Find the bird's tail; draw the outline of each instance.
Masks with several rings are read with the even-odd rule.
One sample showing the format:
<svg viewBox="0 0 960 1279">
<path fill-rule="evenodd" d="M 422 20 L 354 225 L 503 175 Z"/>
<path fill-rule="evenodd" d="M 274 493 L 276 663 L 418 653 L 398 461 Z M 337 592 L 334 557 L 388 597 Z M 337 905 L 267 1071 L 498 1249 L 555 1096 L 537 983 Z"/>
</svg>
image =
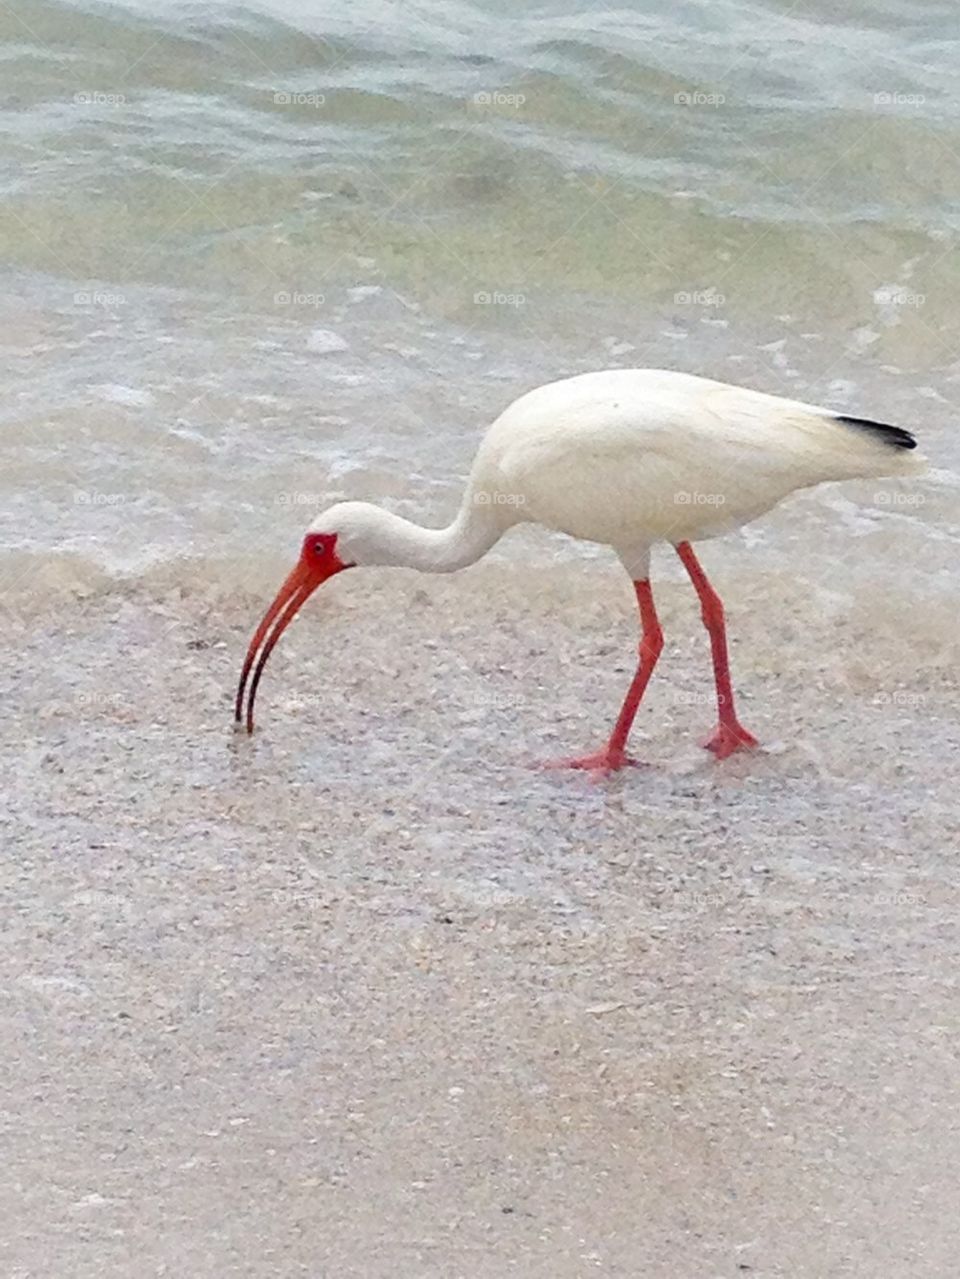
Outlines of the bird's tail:
<svg viewBox="0 0 960 1279">
<path fill-rule="evenodd" d="M 836 414 L 831 417 L 844 427 L 861 434 L 865 444 L 869 441 L 875 465 L 868 472 L 876 475 L 917 474 L 927 470 L 927 460 L 917 450 L 917 441 L 911 433 L 903 428 L 865 418 Z"/>
<path fill-rule="evenodd" d="M 902 428 L 864 418 L 844 415 L 836 415 L 835 420 L 855 428 L 873 433 L 877 440 L 893 448 L 912 450 L 916 448 L 917 442 L 913 435 Z"/>
</svg>

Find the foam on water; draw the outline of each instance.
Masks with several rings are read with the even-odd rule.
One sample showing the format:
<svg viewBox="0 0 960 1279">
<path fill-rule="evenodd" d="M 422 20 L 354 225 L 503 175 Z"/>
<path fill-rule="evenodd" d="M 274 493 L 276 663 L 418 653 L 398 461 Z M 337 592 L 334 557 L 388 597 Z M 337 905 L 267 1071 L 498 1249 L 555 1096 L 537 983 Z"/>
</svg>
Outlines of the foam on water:
<svg viewBox="0 0 960 1279">
<path fill-rule="evenodd" d="M 502 5 L 428 4 L 403 17 L 371 1 L 323 14 L 293 0 L 241 7 L 126 4 L 108 9 L 47 1 L 0 13 L 5 95 L 18 109 L 2 116 L 0 214 L 8 264 L 0 310 L 5 375 L 0 503 L 8 591 L 25 554 L 35 566 L 69 555 L 95 572 L 134 572 L 169 559 L 194 567 L 228 559 L 239 545 L 254 574 L 292 547 L 317 508 L 342 497 L 366 497 L 434 523 L 450 517 L 482 428 L 520 391 L 572 372 L 611 365 L 673 366 L 899 422 L 917 432 L 936 466 L 957 468 L 956 256 L 947 157 L 960 149 L 960 134 L 942 6 L 858 4 L 839 19 L 734 2 L 573 12 L 556 3 L 525 17 Z M 760 543 L 774 563 L 841 572 L 852 541 L 868 555 L 895 555 L 899 572 L 938 581 L 949 571 L 960 519 L 951 485 L 921 482 L 910 505 L 876 483 L 804 496 L 716 552 L 735 561 Z M 530 535 L 507 541 L 499 553 L 543 558 L 593 552 Z"/>
</svg>

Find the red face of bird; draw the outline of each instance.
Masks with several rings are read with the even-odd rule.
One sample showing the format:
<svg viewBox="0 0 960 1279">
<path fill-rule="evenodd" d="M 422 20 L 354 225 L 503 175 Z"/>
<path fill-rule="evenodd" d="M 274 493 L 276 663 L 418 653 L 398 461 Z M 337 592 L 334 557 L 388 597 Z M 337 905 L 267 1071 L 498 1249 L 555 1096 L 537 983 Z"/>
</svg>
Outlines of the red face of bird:
<svg viewBox="0 0 960 1279">
<path fill-rule="evenodd" d="M 255 661 L 256 665 L 250 685 L 246 711 L 246 726 L 248 734 L 253 731 L 254 702 L 261 677 L 270 654 L 286 628 L 312 593 L 328 579 L 351 565 L 343 562 L 337 552 L 338 534 L 310 531 L 304 538 L 299 560 L 280 588 L 273 602 L 264 615 L 250 643 L 242 669 L 235 705 L 235 722 L 239 725 L 243 719 L 243 702 L 248 680 Z"/>
</svg>

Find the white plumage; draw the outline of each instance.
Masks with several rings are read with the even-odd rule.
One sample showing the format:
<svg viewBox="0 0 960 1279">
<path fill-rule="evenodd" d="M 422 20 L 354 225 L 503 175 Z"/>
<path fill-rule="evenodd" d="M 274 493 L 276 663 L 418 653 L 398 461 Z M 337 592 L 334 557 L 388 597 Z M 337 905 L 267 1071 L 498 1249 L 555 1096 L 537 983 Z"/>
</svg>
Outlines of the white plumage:
<svg viewBox="0 0 960 1279">
<path fill-rule="evenodd" d="M 614 548 L 635 582 L 645 633 L 659 631 L 648 580 L 650 546 L 661 540 L 676 545 L 699 592 L 713 646 L 720 701 L 720 730 L 708 745 L 721 757 L 754 742 L 736 720 L 731 691 L 724 707 L 726 655 L 722 610 L 688 543 L 727 532 L 763 514 L 791 492 L 826 481 L 916 473 L 925 467 L 906 431 L 814 406 L 682 373 L 657 370 L 611 370 L 580 375 L 534 389 L 513 402 L 490 427 L 477 452 L 459 514 L 449 528 L 431 531 L 363 502 L 340 503 L 318 516 L 305 539 L 301 558 L 253 640 L 237 700 L 237 718 L 241 718 L 242 694 L 255 652 L 275 618 L 279 619 L 254 676 L 246 720 L 251 729 L 253 697 L 267 654 L 313 588 L 341 568 L 373 565 L 406 566 L 430 572 L 451 571 L 475 561 L 515 523 L 531 522 Z M 569 763 L 605 772 L 629 762 L 624 751 L 626 733 L 615 732 L 605 751 Z M 641 645 L 641 666 L 621 713 L 628 732 L 637 705 L 629 706 L 632 693 L 643 691 L 657 657 L 645 662 Z"/>
<path fill-rule="evenodd" d="M 617 546 L 635 541 L 694 540 L 751 520 L 796 489 L 822 482 L 903 471 L 904 452 L 881 442 L 871 432 L 838 424 L 835 412 L 686 374 L 653 370 L 614 370 L 578 376 L 536 389 L 514 402 L 491 427 L 478 453 L 471 483 L 502 488 L 523 496 L 522 516 L 580 537 Z M 723 498 L 722 503 L 694 502 L 694 496 Z"/>
</svg>

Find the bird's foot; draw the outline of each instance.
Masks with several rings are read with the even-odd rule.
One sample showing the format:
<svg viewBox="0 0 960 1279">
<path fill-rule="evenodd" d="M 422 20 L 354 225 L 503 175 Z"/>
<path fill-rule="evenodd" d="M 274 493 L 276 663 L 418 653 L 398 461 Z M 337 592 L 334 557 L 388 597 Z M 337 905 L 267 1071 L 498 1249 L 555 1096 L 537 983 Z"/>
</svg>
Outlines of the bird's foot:
<svg viewBox="0 0 960 1279">
<path fill-rule="evenodd" d="M 588 755 L 549 761 L 542 765 L 545 769 L 576 769 L 589 772 L 594 779 L 600 779 L 625 767 L 641 767 L 643 762 L 628 755 L 621 749 L 611 748 L 609 746 Z"/>
<path fill-rule="evenodd" d="M 736 721 L 732 723 L 720 723 L 714 734 L 701 743 L 703 747 L 713 752 L 718 760 L 723 760 L 738 751 L 755 749 L 759 747 L 759 741 Z"/>
</svg>

